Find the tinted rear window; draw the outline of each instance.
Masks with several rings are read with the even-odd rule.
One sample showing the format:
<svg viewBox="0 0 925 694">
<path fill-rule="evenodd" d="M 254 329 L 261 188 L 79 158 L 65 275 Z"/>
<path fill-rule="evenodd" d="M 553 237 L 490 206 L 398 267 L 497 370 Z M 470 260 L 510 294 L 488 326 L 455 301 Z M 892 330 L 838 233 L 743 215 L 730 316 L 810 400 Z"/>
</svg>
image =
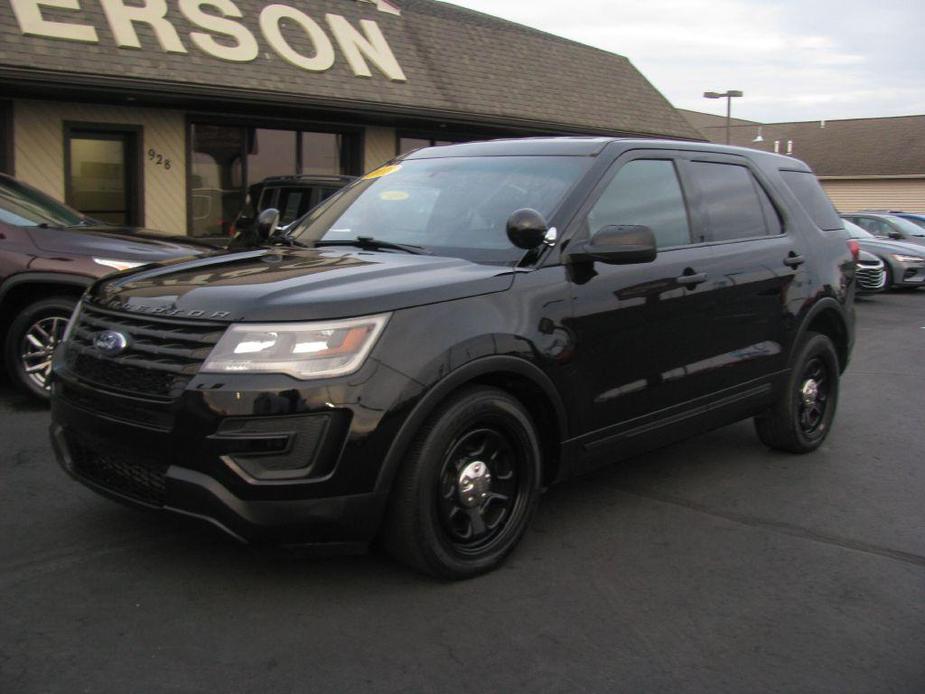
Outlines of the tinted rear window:
<svg viewBox="0 0 925 694">
<path fill-rule="evenodd" d="M 820 229 L 832 231 L 842 229 L 843 225 L 833 205 L 824 192 L 816 177 L 811 173 L 806 172 L 782 170 L 781 174 L 785 182 L 797 198 L 805 210 Z"/>
<path fill-rule="evenodd" d="M 766 218 L 765 204 L 771 205 L 762 198 L 764 194 L 748 169 L 740 165 L 706 162 L 693 162 L 691 166 L 698 186 L 701 190 L 709 225 L 709 239 L 713 241 L 728 241 L 769 235 L 772 231 Z M 772 233 L 780 233 L 779 219 L 776 223 Z"/>
</svg>

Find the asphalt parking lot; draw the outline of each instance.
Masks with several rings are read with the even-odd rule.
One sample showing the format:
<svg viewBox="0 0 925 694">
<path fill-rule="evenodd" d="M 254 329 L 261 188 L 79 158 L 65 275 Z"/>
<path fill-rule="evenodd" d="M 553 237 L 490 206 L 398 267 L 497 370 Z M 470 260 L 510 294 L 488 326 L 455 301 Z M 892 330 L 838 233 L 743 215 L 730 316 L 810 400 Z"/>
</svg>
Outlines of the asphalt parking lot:
<svg viewBox="0 0 925 694">
<path fill-rule="evenodd" d="M 804 458 L 775 453 L 760 447 L 747 421 L 554 488 L 545 496 L 534 525 L 507 565 L 492 575 L 459 584 L 438 583 L 410 572 L 379 555 L 320 557 L 297 551 L 242 548 L 209 528 L 120 507 L 71 482 L 56 466 L 47 439 L 48 412 L 0 386 L 0 692 L 214 692 L 490 691 L 925 692 L 925 446 L 925 292 L 887 294 L 858 303 L 858 344 L 843 386 L 836 426 L 823 450 Z"/>
</svg>

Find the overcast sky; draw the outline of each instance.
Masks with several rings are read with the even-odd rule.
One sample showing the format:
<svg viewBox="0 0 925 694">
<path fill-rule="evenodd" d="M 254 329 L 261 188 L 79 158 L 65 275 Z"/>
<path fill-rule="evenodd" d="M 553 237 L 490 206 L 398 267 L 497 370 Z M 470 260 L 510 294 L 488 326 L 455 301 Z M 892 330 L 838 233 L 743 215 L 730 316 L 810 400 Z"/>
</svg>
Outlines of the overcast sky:
<svg viewBox="0 0 925 694">
<path fill-rule="evenodd" d="M 925 114 L 925 0 L 452 0 L 455 4 L 482 11 L 626 56 L 675 106 L 724 115 L 725 101 L 703 99 L 703 91 L 743 90 L 745 97 L 733 101 L 733 116 L 766 122 Z"/>
</svg>

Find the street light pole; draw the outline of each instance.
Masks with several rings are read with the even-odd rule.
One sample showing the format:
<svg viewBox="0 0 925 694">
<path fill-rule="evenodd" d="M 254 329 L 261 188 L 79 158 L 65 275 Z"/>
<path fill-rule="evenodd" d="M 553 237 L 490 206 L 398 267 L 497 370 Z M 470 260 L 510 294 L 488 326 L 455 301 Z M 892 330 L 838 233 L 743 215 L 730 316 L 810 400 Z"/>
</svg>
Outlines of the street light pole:
<svg viewBox="0 0 925 694">
<path fill-rule="evenodd" d="M 732 98 L 744 96 L 743 92 L 738 90 L 729 90 L 723 93 L 713 92 L 705 92 L 703 96 L 710 99 L 714 99 L 727 98 L 727 109 L 725 130 L 726 132 L 726 145 L 730 144 L 731 138 L 731 108 Z"/>
</svg>

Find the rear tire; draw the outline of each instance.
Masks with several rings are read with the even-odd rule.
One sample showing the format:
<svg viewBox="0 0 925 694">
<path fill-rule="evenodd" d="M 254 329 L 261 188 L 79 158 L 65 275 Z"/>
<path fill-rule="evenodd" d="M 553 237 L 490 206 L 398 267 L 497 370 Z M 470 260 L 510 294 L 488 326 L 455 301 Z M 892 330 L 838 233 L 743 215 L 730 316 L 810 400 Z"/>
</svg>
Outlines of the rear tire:
<svg viewBox="0 0 925 694">
<path fill-rule="evenodd" d="M 452 396 L 427 420 L 413 443 L 394 483 L 384 530 L 384 547 L 395 559 L 436 577 L 455 580 L 473 577 L 496 568 L 519 542 L 536 508 L 539 495 L 541 463 L 539 440 L 529 415 L 521 403 L 503 390 L 489 387 L 470 387 Z"/>
<path fill-rule="evenodd" d="M 834 346 L 829 336 L 809 331 L 802 340 L 785 388 L 773 406 L 754 420 L 759 439 L 770 448 L 796 453 L 806 453 L 816 450 L 828 435 L 836 410 L 839 388 L 839 360 Z"/>
<path fill-rule="evenodd" d="M 4 347 L 4 361 L 11 380 L 15 386 L 23 392 L 46 401 L 49 397 L 49 381 L 52 355 L 63 335 L 77 302 L 72 297 L 56 296 L 37 301 L 23 308 L 11 323 Z"/>
</svg>

